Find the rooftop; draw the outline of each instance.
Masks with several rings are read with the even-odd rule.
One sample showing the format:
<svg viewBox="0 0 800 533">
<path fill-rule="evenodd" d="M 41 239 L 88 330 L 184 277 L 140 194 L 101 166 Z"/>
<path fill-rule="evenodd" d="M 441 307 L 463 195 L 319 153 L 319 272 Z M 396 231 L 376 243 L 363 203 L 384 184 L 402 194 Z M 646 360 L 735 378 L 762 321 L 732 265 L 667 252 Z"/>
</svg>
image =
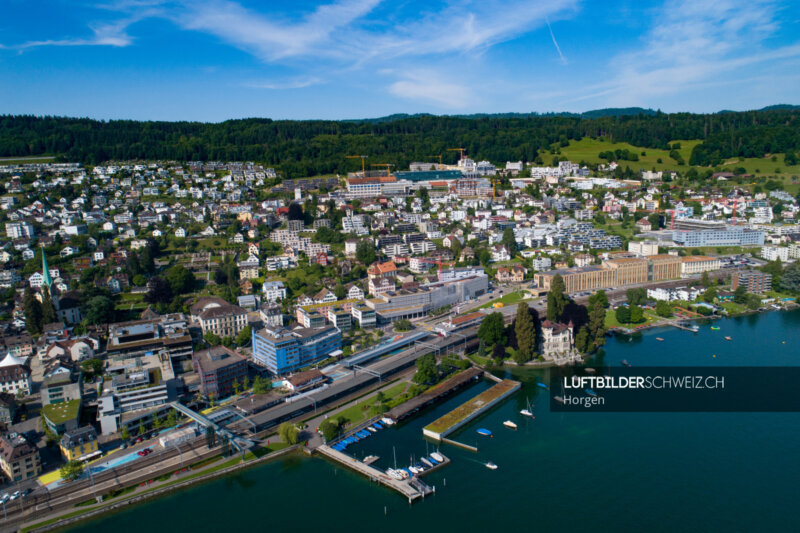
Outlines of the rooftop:
<svg viewBox="0 0 800 533">
<path fill-rule="evenodd" d="M 59 425 L 71 420 L 75 419 L 79 416 L 81 401 L 79 400 L 73 400 L 54 404 L 49 404 L 42 407 L 42 413 L 49 421 L 55 425 Z"/>
</svg>

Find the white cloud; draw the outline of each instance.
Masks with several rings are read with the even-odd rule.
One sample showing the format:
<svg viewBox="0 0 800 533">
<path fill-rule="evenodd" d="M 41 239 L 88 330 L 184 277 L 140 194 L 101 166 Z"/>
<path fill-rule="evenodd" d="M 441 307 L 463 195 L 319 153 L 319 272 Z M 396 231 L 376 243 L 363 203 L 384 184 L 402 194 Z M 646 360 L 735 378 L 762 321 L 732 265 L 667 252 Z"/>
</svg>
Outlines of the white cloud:
<svg viewBox="0 0 800 533">
<path fill-rule="evenodd" d="M 634 51 L 618 55 L 610 63 L 608 71 L 616 73 L 609 81 L 589 88 L 590 92 L 571 101 L 605 97 L 606 105 L 651 105 L 665 95 L 685 92 L 694 88 L 738 74 L 739 69 L 749 67 L 747 75 L 769 63 L 800 56 L 800 46 L 795 44 L 773 49 L 766 48 L 765 42 L 778 28 L 779 6 L 772 0 L 718 0 L 712 3 L 689 0 L 670 0 L 654 14 L 652 29 L 645 34 L 642 47 Z"/>
<path fill-rule="evenodd" d="M 323 81 L 319 78 L 312 77 L 312 78 L 299 79 L 279 81 L 269 80 L 271 81 L 257 81 L 249 82 L 244 84 L 245 87 L 261 89 L 280 90 L 295 89 L 304 88 L 319 84 Z"/>
<path fill-rule="evenodd" d="M 472 103 L 474 99 L 470 90 L 463 86 L 440 78 L 436 73 L 431 71 L 410 73 L 406 75 L 401 79 L 391 84 L 388 89 L 391 94 L 405 99 L 425 101 L 443 107 L 456 109 L 465 107 Z"/>
</svg>

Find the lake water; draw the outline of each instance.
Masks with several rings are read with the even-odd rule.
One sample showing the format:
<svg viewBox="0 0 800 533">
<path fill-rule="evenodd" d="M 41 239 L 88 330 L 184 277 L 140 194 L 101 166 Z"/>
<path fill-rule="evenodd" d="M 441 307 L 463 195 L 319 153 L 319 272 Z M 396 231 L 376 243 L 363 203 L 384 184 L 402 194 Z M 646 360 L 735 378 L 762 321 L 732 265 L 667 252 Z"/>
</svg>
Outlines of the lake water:
<svg viewBox="0 0 800 533">
<path fill-rule="evenodd" d="M 404 532 L 410 529 L 475 531 L 520 529 L 524 531 L 717 530 L 800 530 L 800 519 L 795 511 L 798 477 L 797 454 L 800 449 L 800 413 L 550 413 L 547 392 L 534 384 L 546 371 L 508 371 L 507 376 L 524 381 L 523 390 L 450 437 L 480 447 L 478 454 L 445 445 L 440 449 L 453 463 L 425 478 L 437 494 L 410 506 L 402 496 L 326 460 L 295 455 L 164 497 L 73 528 L 80 532 L 266 531 L 293 530 L 358 531 L 369 529 Z M 624 337 L 609 339 L 604 364 L 618 365 L 625 358 L 634 366 L 800 366 L 800 311 L 776 312 L 717 321 L 719 332 L 704 324 L 698 334 L 671 329 L 650 330 L 634 338 Z M 347 449 L 358 457 L 370 454 L 382 456 L 377 466 L 408 465 L 411 455 L 418 457 L 433 449 L 420 434 L 423 426 L 490 385 L 484 381 L 397 427 L 385 430 Z M 535 421 L 520 416 L 527 398 L 535 405 Z M 509 418 L 520 424 L 517 432 L 504 428 L 501 423 Z M 491 428 L 495 438 L 479 437 L 477 427 Z M 482 464 L 493 460 L 500 468 L 492 472 Z M 753 395 L 770 393 L 752 389 Z"/>
</svg>

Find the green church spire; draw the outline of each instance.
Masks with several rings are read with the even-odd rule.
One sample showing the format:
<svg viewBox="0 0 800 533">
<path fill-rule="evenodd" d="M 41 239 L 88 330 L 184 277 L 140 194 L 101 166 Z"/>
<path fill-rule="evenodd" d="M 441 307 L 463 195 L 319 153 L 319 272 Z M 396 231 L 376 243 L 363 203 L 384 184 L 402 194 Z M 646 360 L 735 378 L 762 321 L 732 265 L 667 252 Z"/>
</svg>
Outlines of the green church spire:
<svg viewBox="0 0 800 533">
<path fill-rule="evenodd" d="M 42 258 L 42 267 L 43 285 L 47 286 L 48 290 L 50 289 L 53 282 L 52 278 L 49 271 L 48 265 L 44 248 L 44 245 L 41 246 Z"/>
</svg>

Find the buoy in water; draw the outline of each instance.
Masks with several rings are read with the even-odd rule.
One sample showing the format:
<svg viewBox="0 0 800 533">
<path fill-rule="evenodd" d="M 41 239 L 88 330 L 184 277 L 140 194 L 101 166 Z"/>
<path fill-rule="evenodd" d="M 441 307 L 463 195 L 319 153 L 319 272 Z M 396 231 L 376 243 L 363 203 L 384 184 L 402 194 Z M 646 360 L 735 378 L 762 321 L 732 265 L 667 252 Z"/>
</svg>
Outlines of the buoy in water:
<svg viewBox="0 0 800 533">
<path fill-rule="evenodd" d="M 712 355 L 713 358 L 717 358 L 716 357 L 715 353 L 714 355 Z"/>
</svg>

